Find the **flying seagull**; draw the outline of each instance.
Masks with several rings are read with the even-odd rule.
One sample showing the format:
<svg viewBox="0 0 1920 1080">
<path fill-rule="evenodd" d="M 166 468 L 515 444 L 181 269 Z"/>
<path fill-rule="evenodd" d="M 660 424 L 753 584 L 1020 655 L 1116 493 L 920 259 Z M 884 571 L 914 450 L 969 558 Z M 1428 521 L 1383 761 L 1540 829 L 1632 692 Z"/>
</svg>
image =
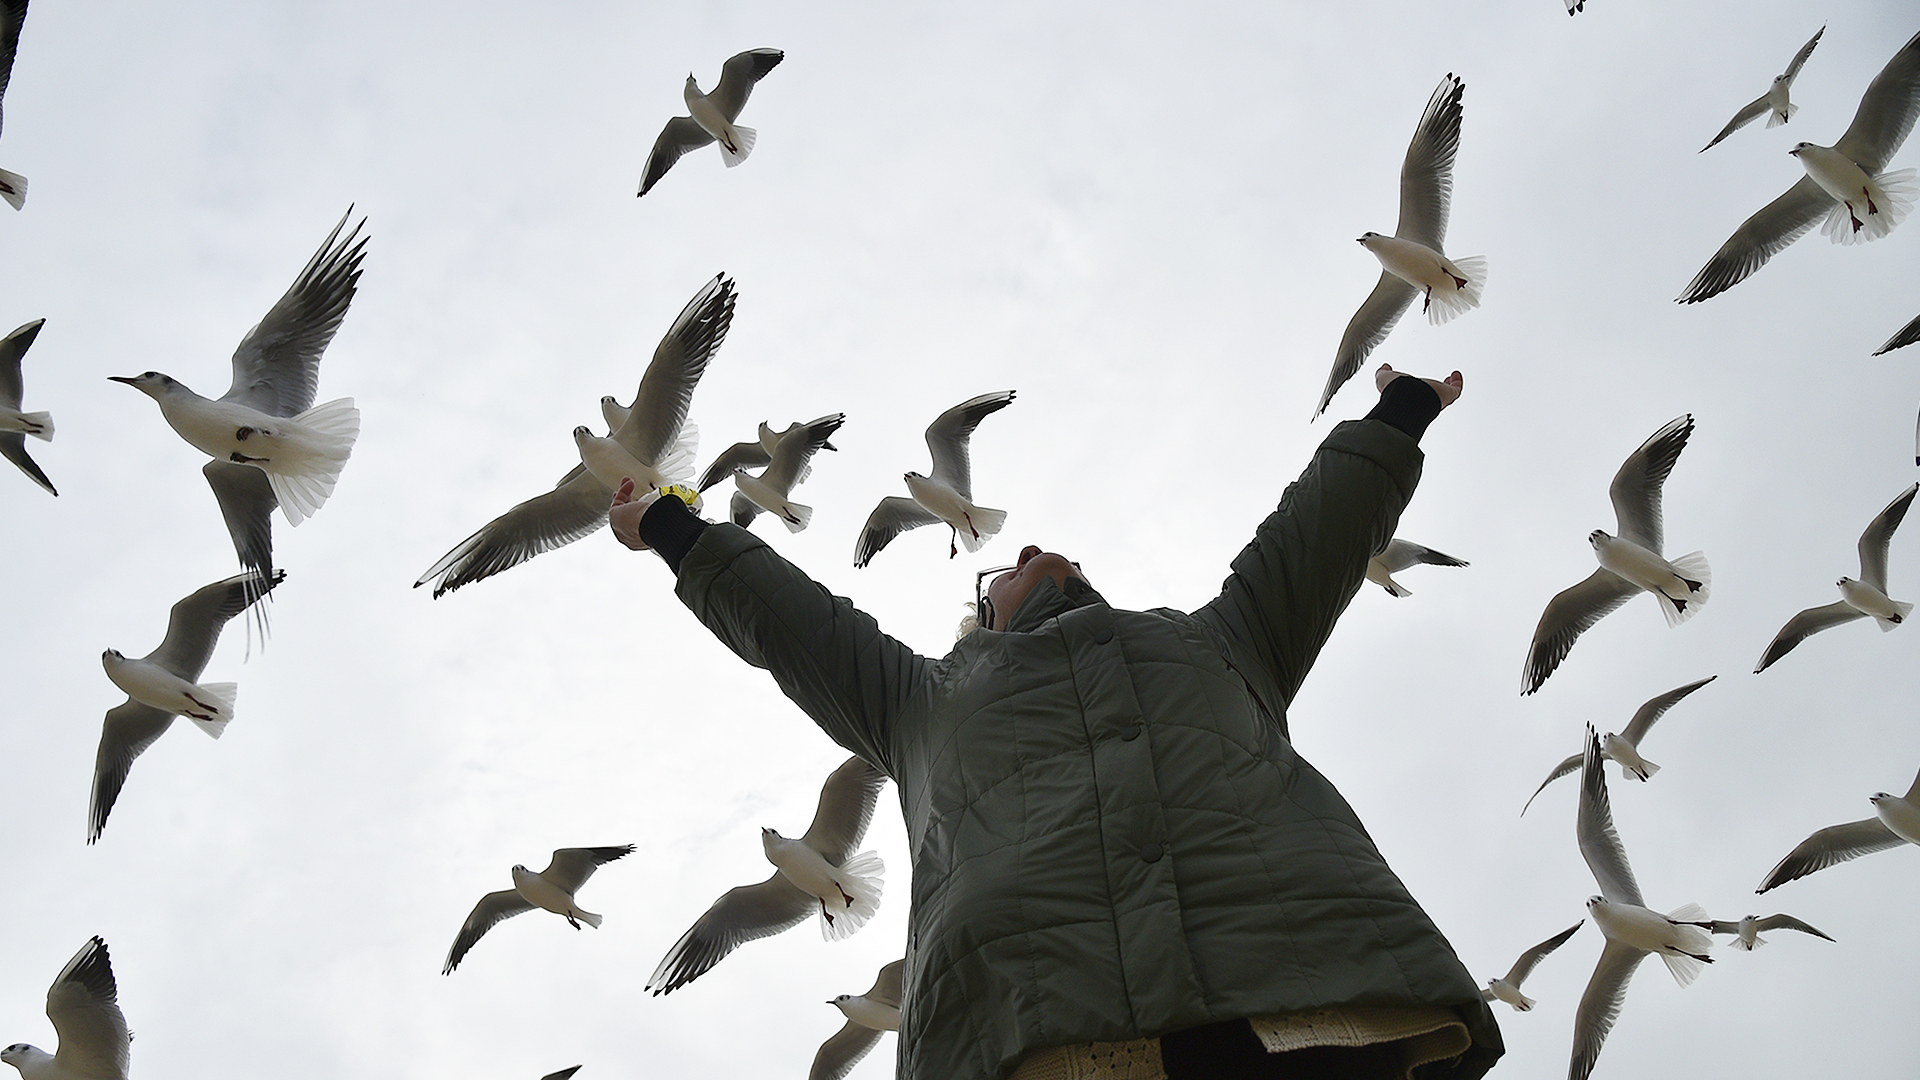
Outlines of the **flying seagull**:
<svg viewBox="0 0 1920 1080">
<path fill-rule="evenodd" d="M 1764 114 L 1768 116 L 1767 128 L 1773 128 L 1785 124 L 1798 110 L 1798 106 L 1790 102 L 1790 86 L 1824 33 L 1824 25 L 1799 50 L 1782 73 L 1774 77 L 1768 90 L 1738 111 L 1730 122 L 1703 148 L 1701 153 L 1723 140 L 1730 134 Z"/>
<path fill-rule="evenodd" d="M 152 370 L 136 377 L 110 377 L 153 396 L 168 424 L 190 444 L 213 457 L 202 470 L 217 499 L 242 566 L 264 581 L 273 571 L 270 512 L 279 505 L 290 524 L 297 525 L 326 501 L 357 437 L 360 415 L 350 397 L 314 405 L 320 361 L 355 295 L 367 240 L 360 235 L 365 217 L 342 239 L 340 233 L 352 211 L 351 206 L 285 293 L 243 339 L 233 354 L 231 387 L 217 400 L 202 397 L 169 376 Z M 264 628 L 264 607 L 255 613 Z"/>
<path fill-rule="evenodd" d="M 1871 521 L 1857 542 L 1861 579 L 1840 578 L 1837 583 L 1842 599 L 1827 605 L 1806 609 L 1793 616 L 1771 641 L 1753 672 L 1762 672 L 1811 635 L 1834 626 L 1871 616 L 1885 633 L 1900 625 L 1913 609 L 1913 604 L 1890 599 L 1887 594 L 1887 563 L 1890 540 L 1912 504 L 1920 484 L 1910 485 Z"/>
<path fill-rule="evenodd" d="M 777 433 L 764 420 L 759 424 L 756 439 L 751 442 L 738 442 L 721 452 L 700 475 L 694 488 L 703 492 L 713 486 L 732 477 L 737 469 L 757 469 L 771 464 L 773 452 L 780 439 L 819 423 L 825 422 L 831 417 L 822 417 L 811 424 L 795 422 Z M 603 409 L 619 409 L 618 403 L 607 397 L 603 402 Z M 810 466 L 803 466 L 796 483 L 805 481 L 810 472 Z M 819 449 L 837 452 L 837 448 L 830 442 L 824 442 Z"/>
<path fill-rule="evenodd" d="M 20 34 L 28 8 L 28 0 L 0 0 L 0 99 L 3 99 L 11 74 Z M 0 198 L 18 210 L 23 209 L 28 187 L 27 178 L 0 168 Z"/>
<path fill-rule="evenodd" d="M 1920 315 L 1916 317 L 1900 329 L 1872 355 L 1877 356 L 1885 353 L 1920 341 Z M 1920 459 L 1915 463 L 1920 464 Z"/>
<path fill-rule="evenodd" d="M 811 456 L 828 445 L 828 440 L 844 422 L 845 413 L 836 413 L 803 425 L 792 425 L 777 439 L 766 468 L 757 477 L 737 466 L 733 474 L 737 490 L 730 509 L 733 522 L 744 527 L 763 510 L 779 518 L 791 533 L 803 530 L 811 519 L 812 507 L 790 501 L 791 490 L 809 474 Z"/>
<path fill-rule="evenodd" d="M 1744 279 L 1825 218 L 1824 233 L 1837 243 L 1848 244 L 1884 236 L 1904 213 L 1915 183 L 1913 170 L 1884 174 L 1885 166 L 1904 141 L 1920 112 L 1920 33 L 1915 34 L 1870 83 L 1846 132 L 1829 148 L 1802 141 L 1789 152 L 1799 158 L 1808 175 L 1746 220 L 1709 260 L 1677 300 L 1685 304 L 1710 299 Z"/>
<path fill-rule="evenodd" d="M 1457 567 L 1469 566 L 1467 562 L 1412 542 L 1394 538 L 1381 553 L 1369 559 L 1366 569 L 1366 579 L 1381 586 L 1393 597 L 1406 597 L 1412 593 L 1390 576 L 1394 573 L 1421 564 Z"/>
<path fill-rule="evenodd" d="M 1726 920 L 1713 920 L 1710 929 L 1710 933 L 1734 935 L 1735 940 L 1729 943 L 1732 947 L 1747 951 L 1751 951 L 1766 943 L 1765 939 L 1758 937 L 1759 932 L 1781 928 L 1795 930 L 1831 941 L 1835 939 L 1792 915 L 1778 913 L 1765 917 L 1747 915 L 1736 921 Z"/>
<path fill-rule="evenodd" d="M 634 852 L 632 844 L 620 846 L 565 848 L 554 850 L 547 868 L 535 874 L 519 863 L 510 868 L 514 888 L 487 893 L 479 900 L 465 921 L 448 953 L 442 975 L 450 974 L 475 943 L 499 921 L 540 907 L 560 915 L 577 931 L 583 922 L 598 929 L 603 917 L 580 908 L 573 897 L 599 866 Z"/>
<path fill-rule="evenodd" d="M 21 374 L 21 361 L 44 323 L 43 318 L 21 326 L 0 340 L 0 453 L 53 495 L 58 494 L 51 482 L 25 450 L 25 437 L 29 435 L 50 442 L 54 433 L 53 421 L 48 411 L 21 412 L 24 389 Z"/>
<path fill-rule="evenodd" d="M 1482 992 L 1483 1000 L 1490 1002 L 1497 1000 L 1507 1002 L 1517 1011 L 1530 1011 L 1537 1002 L 1521 993 L 1520 987 L 1527 976 L 1539 961 L 1563 944 L 1583 925 L 1584 919 L 1565 930 L 1539 943 L 1521 954 L 1505 975 L 1492 978 Z"/>
<path fill-rule="evenodd" d="M 102 652 L 102 664 L 110 680 L 128 695 L 126 702 L 106 712 L 97 753 L 88 818 L 88 844 L 97 842 L 135 759 L 168 729 L 176 716 L 185 716 L 208 735 L 218 740 L 234 713 L 236 683 L 197 683 L 210 659 L 225 624 L 284 581 L 284 569 L 265 580 L 249 571 L 202 587 L 172 605 L 164 641 L 144 657 L 130 658 L 111 648 Z"/>
<path fill-rule="evenodd" d="M 808 1080 L 842 1080 L 877 1044 L 884 1031 L 899 1031 L 904 962 L 903 958 L 884 965 L 879 971 L 872 987 L 862 995 L 841 994 L 828 1001 L 847 1018 L 841 1029 L 821 1045 L 811 1067 Z"/>
<path fill-rule="evenodd" d="M 645 984 L 656 996 L 673 991 L 699 977 L 741 944 L 788 930 L 816 912 L 820 914 L 823 936 L 832 941 L 852 934 L 872 916 L 880 900 L 883 863 L 873 851 L 854 853 L 869 824 L 886 774 L 855 756 L 836 768 L 823 785 L 813 822 L 799 840 L 786 839 L 770 828 L 762 830 L 763 851 L 776 870 L 765 881 L 728 890 L 675 942 Z"/>
<path fill-rule="evenodd" d="M 1589 898 L 1588 909 L 1606 943 L 1576 1011 L 1568 1080 L 1586 1080 L 1622 1006 L 1629 981 L 1641 960 L 1650 953 L 1659 955 L 1682 988 L 1690 984 L 1704 964 L 1711 963 L 1707 914 L 1699 905 L 1690 903 L 1665 916 L 1646 907 L 1613 824 L 1597 734 L 1589 724 L 1582 766 L 1582 795 L 1576 822 L 1580 850 L 1603 893 Z"/>
<path fill-rule="evenodd" d="M 47 992 L 46 1012 L 58 1036 L 57 1050 L 51 1055 L 28 1043 L 15 1043 L 0 1051 L 0 1060 L 19 1069 L 23 1080 L 128 1080 L 131 1034 L 117 1001 L 117 990 L 107 946 L 101 937 L 95 935 L 68 961 Z"/>
<path fill-rule="evenodd" d="M 548 492 L 523 501 L 478 530 L 440 558 L 413 585 L 417 588 L 433 580 L 435 598 L 469 583 L 481 580 L 586 536 L 604 525 L 619 476 L 610 484 L 588 467 L 588 455 L 627 456 L 640 471 L 631 475 L 639 483 L 661 487 L 691 478 L 698 429 L 685 421 L 693 391 L 730 328 L 735 302 L 734 282 L 723 273 L 706 283 L 681 311 L 654 351 L 623 423 L 610 435 L 610 448 L 576 427 L 574 440 L 582 459 Z"/>
<path fill-rule="evenodd" d="M 711 93 L 702 93 L 694 76 L 689 73 L 682 92 L 690 115 L 672 117 L 658 136 L 647 161 L 637 196 L 644 196 L 683 154 L 717 141 L 727 168 L 745 161 L 757 138 L 754 129 L 733 124 L 745 105 L 756 83 L 781 62 L 785 54 L 779 49 L 763 48 L 736 53 L 723 64 L 720 81 Z"/>
<path fill-rule="evenodd" d="M 1659 766 L 1640 755 L 1639 746 L 1655 722 L 1678 702 L 1715 679 L 1714 675 L 1665 692 L 1650 699 L 1638 708 L 1621 734 L 1609 732 L 1603 734 L 1601 756 L 1620 765 L 1623 779 L 1630 777 L 1643 781 L 1659 770 Z M 1578 769 L 1584 756 L 1575 753 L 1558 764 L 1523 807 L 1522 815 L 1540 792 L 1553 781 Z"/>
<path fill-rule="evenodd" d="M 1461 133 L 1463 82 L 1450 73 L 1441 81 L 1422 114 L 1401 169 L 1399 219 L 1392 237 L 1368 231 L 1358 239 L 1384 266 L 1376 286 L 1350 320 L 1336 352 L 1334 363 L 1315 415 L 1324 412 L 1332 396 L 1355 373 L 1372 350 L 1383 341 L 1417 295 L 1423 295 L 1423 310 L 1436 326 L 1477 305 L 1486 279 L 1486 259 L 1476 256 L 1453 261 L 1442 254 L 1452 187 L 1452 171 Z"/>
<path fill-rule="evenodd" d="M 871 513 L 856 541 L 854 566 L 863 567 L 898 534 L 924 525 L 947 523 L 953 531 L 949 558 L 956 556 L 959 544 L 974 553 L 1003 527 L 1006 512 L 980 507 L 972 502 L 969 454 L 969 438 L 982 419 L 1012 403 L 1016 393 L 1010 390 L 979 395 L 945 411 L 927 428 L 925 436 L 933 461 L 931 477 L 910 471 L 903 475 L 911 497 L 885 496 Z"/>
<path fill-rule="evenodd" d="M 1786 882 L 1860 856 L 1897 847 L 1907 843 L 1920 844 L 1920 774 L 1902 797 L 1879 791 L 1870 797 L 1876 817 L 1820 829 L 1801 842 L 1771 870 L 1755 892 L 1763 893 Z"/>
<path fill-rule="evenodd" d="M 1703 552 L 1693 552 L 1670 561 L 1663 558 L 1662 487 L 1694 427 L 1690 413 L 1665 424 L 1630 455 L 1613 478 L 1609 490 L 1617 521 L 1618 537 L 1596 529 L 1588 536 L 1601 565 L 1588 578 L 1556 595 L 1547 606 L 1535 631 L 1523 672 L 1522 695 L 1534 693 L 1563 660 L 1580 634 L 1640 592 L 1653 592 L 1670 627 L 1689 619 L 1708 599 L 1711 572 Z"/>
</svg>

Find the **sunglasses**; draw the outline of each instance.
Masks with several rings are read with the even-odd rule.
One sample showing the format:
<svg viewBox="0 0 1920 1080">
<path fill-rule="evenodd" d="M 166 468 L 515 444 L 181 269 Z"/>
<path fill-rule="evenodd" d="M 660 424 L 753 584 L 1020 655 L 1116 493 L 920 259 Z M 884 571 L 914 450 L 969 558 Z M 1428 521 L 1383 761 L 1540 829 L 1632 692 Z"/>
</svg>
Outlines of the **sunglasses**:
<svg viewBox="0 0 1920 1080">
<path fill-rule="evenodd" d="M 976 573 L 975 614 L 981 627 L 992 628 L 994 614 L 992 602 L 986 595 L 986 579 L 1020 568 L 1016 564 L 987 568 Z M 1070 565 L 1077 571 L 1081 569 L 1080 562 L 1069 560 Z"/>
</svg>

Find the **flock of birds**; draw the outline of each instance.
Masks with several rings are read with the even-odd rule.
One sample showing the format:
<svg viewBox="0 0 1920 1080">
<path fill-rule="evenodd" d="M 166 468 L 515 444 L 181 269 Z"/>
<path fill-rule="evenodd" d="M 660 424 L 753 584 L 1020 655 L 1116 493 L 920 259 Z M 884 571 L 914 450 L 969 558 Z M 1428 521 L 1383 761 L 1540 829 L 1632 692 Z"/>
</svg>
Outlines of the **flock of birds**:
<svg viewBox="0 0 1920 1080">
<path fill-rule="evenodd" d="M 230 387 L 218 398 L 204 397 L 164 372 L 113 377 L 153 398 L 167 425 L 209 458 L 203 468 L 244 572 L 198 588 L 173 605 L 162 642 L 139 659 L 106 649 L 102 667 L 128 699 L 104 716 L 85 839 L 98 841 L 138 756 L 182 716 L 216 739 L 235 714 L 235 685 L 200 681 L 224 625 L 246 611 L 265 634 L 267 599 L 287 573 L 273 564 L 272 511 L 297 526 L 323 508 L 353 450 L 360 417 L 351 397 L 316 403 L 320 360 L 355 295 L 368 240 L 350 207 L 284 293 L 233 352 Z M 629 404 L 601 397 L 606 435 L 575 427 L 576 458 L 555 486 L 506 510 L 448 551 L 416 580 L 437 598 L 591 534 L 604 526 L 613 494 L 628 479 L 702 503 L 704 492 L 732 480 L 728 517 L 749 527 L 764 513 L 795 533 L 808 527 L 813 511 L 793 497 L 847 418 L 840 413 L 759 430 L 698 469 L 698 430 L 688 419 L 693 392 L 732 326 L 736 285 L 719 273 L 699 288 L 662 337 Z M 1691 903 L 1664 914 L 1646 907 L 1612 822 L 1603 759 L 1643 782 L 1659 770 L 1640 750 L 1654 723 L 1713 676 L 1651 698 L 1619 734 L 1588 731 L 1583 750 L 1556 765 L 1526 805 L 1557 778 L 1579 771 L 1578 844 L 1601 890 L 1587 906 L 1606 943 L 1575 1016 L 1570 1080 L 1590 1074 L 1640 959 L 1658 954 L 1683 987 L 1709 962 L 1713 934 L 1752 950 L 1774 928 L 1828 936 L 1787 913 L 1717 921 Z M 763 830 L 769 878 L 728 890 L 671 946 L 645 987 L 660 995 L 690 984 L 741 944 L 786 930 L 816 914 L 829 941 L 854 933 L 878 910 L 883 866 L 874 852 L 857 851 L 887 777 L 855 757 L 827 777 L 814 820 L 798 839 Z M 1744 222 L 1677 298 L 1700 303 L 1737 284 L 1816 224 L 1839 245 L 1884 238 L 1910 209 L 1915 173 L 1885 169 L 1920 115 L 1920 33 L 1868 84 L 1852 123 L 1831 147 L 1801 141 L 1793 149 L 1807 176 Z M 1426 104 L 1405 157 L 1396 230 L 1358 238 L 1382 265 L 1379 281 L 1348 323 L 1314 415 L 1320 414 L 1417 298 L 1435 326 L 1477 308 L 1486 282 L 1487 260 L 1443 253 L 1465 82 L 1449 73 Z M 1537 692 L 1586 629 L 1642 592 L 1652 593 L 1671 627 L 1685 622 L 1709 600 L 1712 574 L 1703 553 L 1665 557 L 1661 489 L 1694 429 L 1691 415 L 1662 426 L 1626 458 L 1610 485 L 1617 533 L 1592 532 L 1598 568 L 1547 603 L 1524 662 L 1521 694 Z M 942 411 L 925 430 L 932 471 L 903 474 L 907 494 L 881 497 L 854 542 L 854 566 L 864 567 L 901 533 L 930 524 L 950 529 L 949 557 L 978 550 L 1002 528 L 1007 513 L 974 503 L 968 445 L 980 422 L 1015 399 L 1002 391 L 978 395 Z M 60 1038 L 55 1054 L 18 1042 L 0 1052 L 28 1080 L 126 1080 L 130 1049 L 105 942 L 93 937 L 61 971 L 48 992 L 47 1012 Z M 747 160 L 757 134 L 736 122 L 756 84 L 784 59 L 777 49 L 752 49 L 730 57 L 710 94 L 690 74 L 683 89 L 689 115 L 669 119 L 653 147 L 637 194 L 645 196 L 684 154 L 714 142 L 728 168 Z M 1859 577 L 1839 579 L 1840 600 L 1795 614 L 1765 648 L 1754 670 L 1761 673 L 1816 632 L 1870 617 L 1884 632 L 1900 626 L 1913 606 L 1888 596 L 1888 546 L 1920 487 L 1914 484 L 1874 517 L 1858 540 Z M 537 908 L 597 928 L 602 917 L 580 907 L 575 895 L 599 868 L 634 851 L 627 845 L 557 848 L 543 871 L 512 867 L 512 887 L 483 895 L 459 929 L 442 968 L 448 975 L 500 921 Z M 1757 892 L 1867 853 L 1920 842 L 1920 775 L 1903 795 L 1874 794 L 1875 816 L 1815 831 L 1764 877 Z M 811 1077 L 839 1080 L 899 1021 L 903 960 L 883 966 L 867 993 L 834 998 L 847 1023 L 818 1050 Z M 23 410 L 22 361 L 42 324 L 36 319 L 0 340 L 0 452 L 52 496 L 58 490 L 25 449 L 25 438 L 52 440 L 52 416 Z M 1816 32 L 1762 95 L 1741 109 L 1704 151 L 1765 114 L 1771 128 L 1793 117 L 1790 88 L 1820 40 Z M 1398 598 L 1409 594 L 1391 575 L 1420 564 L 1467 566 L 1464 561 L 1397 538 L 1370 563 L 1367 577 Z M 1534 967 L 1578 932 L 1578 923 L 1525 951 L 1483 996 L 1532 1009 L 1519 987 Z M 4 95 L 28 0 L 0 0 L 0 96 Z M 28 189 L 25 178 L 0 169 L 0 198 L 21 209 Z M 1918 317 L 1879 351 L 1920 340 Z"/>
</svg>

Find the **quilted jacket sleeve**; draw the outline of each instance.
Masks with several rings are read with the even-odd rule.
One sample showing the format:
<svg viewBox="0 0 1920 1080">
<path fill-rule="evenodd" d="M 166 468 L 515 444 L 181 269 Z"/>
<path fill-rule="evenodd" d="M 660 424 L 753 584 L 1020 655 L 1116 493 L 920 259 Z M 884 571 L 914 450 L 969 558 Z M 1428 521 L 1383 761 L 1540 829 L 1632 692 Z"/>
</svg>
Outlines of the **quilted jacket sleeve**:
<svg viewBox="0 0 1920 1080">
<path fill-rule="evenodd" d="M 1367 560 L 1386 546 L 1419 480 L 1423 456 L 1414 438 L 1379 419 L 1343 422 L 1328 435 L 1301 476 L 1286 489 L 1276 510 L 1260 524 L 1252 541 L 1234 559 L 1220 595 L 1194 614 L 1235 641 L 1236 657 L 1259 665 L 1279 694 L 1281 712 L 1290 703 L 1337 620 L 1364 580 Z"/>
<path fill-rule="evenodd" d="M 840 745 L 895 776 L 892 725 L 907 700 L 925 683 L 932 662 L 880 630 L 876 622 L 845 598 L 836 596 L 745 530 L 724 522 L 705 529 L 680 564 L 675 592 L 699 620 L 742 659 L 771 673 L 782 691 Z"/>
</svg>

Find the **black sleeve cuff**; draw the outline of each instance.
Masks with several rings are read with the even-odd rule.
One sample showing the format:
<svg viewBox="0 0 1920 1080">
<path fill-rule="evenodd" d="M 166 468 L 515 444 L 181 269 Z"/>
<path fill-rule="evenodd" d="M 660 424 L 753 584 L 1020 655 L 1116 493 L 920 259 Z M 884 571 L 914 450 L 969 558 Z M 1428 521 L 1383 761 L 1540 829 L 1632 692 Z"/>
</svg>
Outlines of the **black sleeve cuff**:
<svg viewBox="0 0 1920 1080">
<path fill-rule="evenodd" d="M 1442 405 L 1438 393 L 1421 378 L 1402 374 L 1387 385 L 1378 402 L 1365 418 L 1381 420 L 1405 433 L 1418 442 L 1429 424 L 1441 411 Z"/>
<path fill-rule="evenodd" d="M 650 505 L 639 523 L 638 530 L 641 540 L 660 555 L 677 576 L 683 559 L 710 523 L 697 516 L 685 502 L 675 496 L 663 496 Z"/>
</svg>

